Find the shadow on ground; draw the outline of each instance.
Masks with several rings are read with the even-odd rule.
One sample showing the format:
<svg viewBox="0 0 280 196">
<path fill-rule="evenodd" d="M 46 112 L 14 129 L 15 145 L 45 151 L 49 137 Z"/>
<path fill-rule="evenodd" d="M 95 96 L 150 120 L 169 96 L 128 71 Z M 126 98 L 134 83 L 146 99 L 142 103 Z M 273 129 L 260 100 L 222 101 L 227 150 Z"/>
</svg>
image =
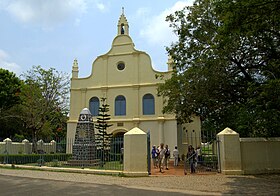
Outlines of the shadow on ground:
<svg viewBox="0 0 280 196">
<path fill-rule="evenodd" d="M 231 176 L 227 177 L 230 178 L 230 182 L 226 182 L 225 185 L 230 189 L 224 194 L 236 194 L 241 195 L 239 194 L 256 195 L 280 195 L 280 175 L 278 174 L 271 174 L 267 175 L 260 175 L 240 176 Z"/>
</svg>

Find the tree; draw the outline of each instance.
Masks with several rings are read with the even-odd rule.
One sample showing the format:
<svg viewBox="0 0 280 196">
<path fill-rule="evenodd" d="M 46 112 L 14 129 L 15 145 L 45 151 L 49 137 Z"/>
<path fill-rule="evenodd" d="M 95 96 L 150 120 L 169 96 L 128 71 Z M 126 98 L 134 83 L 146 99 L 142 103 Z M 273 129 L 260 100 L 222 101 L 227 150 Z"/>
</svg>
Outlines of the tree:
<svg viewBox="0 0 280 196">
<path fill-rule="evenodd" d="M 14 106 L 20 103 L 20 97 L 19 97 L 21 89 L 22 82 L 21 81 L 14 73 L 10 72 L 7 70 L 0 68 L 0 119 L 1 129 L 0 138 L 5 139 L 6 137 L 10 137 L 18 131 L 18 127 L 20 130 L 20 123 L 18 123 L 19 119 L 16 118 L 17 112 L 18 111 L 13 110 L 13 106 Z"/>
<path fill-rule="evenodd" d="M 280 126 L 276 119 L 279 119 L 280 115 L 279 97 L 280 57 L 280 35 L 279 31 L 280 23 L 280 14 L 279 12 L 280 2 L 273 0 L 256 0 L 248 1 L 243 0 L 235 2 L 225 1 L 216 4 L 216 10 L 224 24 L 219 33 L 228 37 L 237 34 L 243 37 L 251 38 L 250 47 L 252 49 L 249 54 L 257 61 L 259 66 L 256 69 L 256 76 L 248 89 L 249 95 L 246 103 L 240 112 L 241 116 L 237 118 L 237 121 L 243 121 L 244 123 L 238 123 L 238 128 L 246 132 L 246 128 L 250 130 L 251 135 L 264 136 L 270 137 L 280 135 L 279 130 Z M 247 123 L 244 122 L 244 119 L 248 119 Z M 256 64 L 251 63 L 251 66 Z"/>
<path fill-rule="evenodd" d="M 20 99 L 19 100 L 19 95 L 21 87 L 21 82 L 19 78 L 12 72 L 10 72 L 7 70 L 0 68 L 0 111 L 3 110 L 7 109 L 19 103 Z"/>
<path fill-rule="evenodd" d="M 108 124 L 108 121 L 111 119 L 109 113 L 108 115 L 109 110 L 109 106 L 106 102 L 106 98 L 102 97 L 104 98 L 101 98 L 101 105 L 99 108 L 99 113 L 97 119 L 97 123 L 95 126 L 95 127 L 98 131 L 98 133 L 96 135 L 96 142 L 97 148 L 101 150 L 101 156 L 102 166 L 103 166 L 107 156 L 109 156 L 108 151 L 110 148 L 110 141 L 112 134 L 108 134 L 107 131 L 108 128 L 112 126 L 112 124 Z"/>
<path fill-rule="evenodd" d="M 69 82 L 68 75 L 59 72 L 52 68 L 45 70 L 39 66 L 35 66 L 33 69 L 24 74 L 25 81 L 23 87 L 21 95 L 22 103 L 19 107 L 21 114 L 21 118 L 26 128 L 29 132 L 32 138 L 33 145 L 37 143 L 38 137 L 44 137 L 49 136 L 49 139 L 56 134 L 57 129 L 66 129 L 66 116 L 68 112 L 68 108 L 69 86 Z M 36 145 L 34 145 L 34 151 L 36 151 Z"/>
<path fill-rule="evenodd" d="M 190 122 L 192 115 L 199 115 L 203 123 L 203 129 L 221 130 L 228 126 L 239 131 L 242 136 L 271 136 L 270 132 L 275 136 L 280 135 L 279 123 L 275 119 L 263 114 L 273 113 L 276 118 L 280 117 L 280 108 L 275 104 L 270 104 L 268 108 L 262 106 L 270 103 L 274 96 L 267 91 L 275 92 L 276 98 L 279 93 L 279 87 L 271 84 L 279 84 L 279 58 L 280 52 L 279 45 L 279 12 L 275 12 L 275 7 L 279 7 L 279 1 L 261 0 L 248 1 L 244 0 L 239 1 L 219 0 L 196 0 L 193 5 L 166 17 L 177 36 L 179 40 L 166 49 L 174 61 L 174 71 L 172 77 L 159 87 L 159 94 L 168 98 L 163 112 L 175 112 L 179 122 Z M 258 28 L 259 22 L 262 28 Z M 262 12 L 257 11 L 261 8 Z"/>
</svg>

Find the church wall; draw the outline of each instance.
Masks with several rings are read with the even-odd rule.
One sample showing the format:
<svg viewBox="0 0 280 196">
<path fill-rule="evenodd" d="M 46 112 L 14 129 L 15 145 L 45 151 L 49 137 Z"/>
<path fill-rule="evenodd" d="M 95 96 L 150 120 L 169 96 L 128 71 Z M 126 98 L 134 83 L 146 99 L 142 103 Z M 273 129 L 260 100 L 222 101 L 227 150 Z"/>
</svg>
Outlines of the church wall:
<svg viewBox="0 0 280 196">
<path fill-rule="evenodd" d="M 181 139 L 180 143 L 182 144 L 181 149 L 180 149 L 183 154 L 186 154 L 187 152 L 188 145 L 192 145 L 195 148 L 201 145 L 201 123 L 200 118 L 196 116 L 196 117 L 193 118 L 193 122 L 184 124 L 182 125 L 181 134 Z"/>
<path fill-rule="evenodd" d="M 118 36 L 114 38 L 112 46 L 111 52 L 115 54 L 120 53 L 126 52 L 129 51 L 133 51 L 134 49 L 134 45 L 132 40 L 129 36 L 125 35 L 118 35 Z"/>
<path fill-rule="evenodd" d="M 143 88 L 139 89 L 139 102 L 140 100 L 139 109 L 139 116 L 142 118 L 153 118 L 158 116 L 162 116 L 161 107 L 160 109 L 161 102 L 161 98 L 157 96 L 157 86 L 155 85 L 148 85 L 150 86 L 141 87 Z M 155 104 L 155 115 L 143 115 L 143 105 L 142 100 L 143 102 L 143 96 L 146 94 L 152 94 L 154 96 Z"/>
<path fill-rule="evenodd" d="M 161 75 L 161 74 L 166 75 L 169 73 L 165 72 L 158 72 L 154 70 L 153 69 L 151 64 L 151 60 L 149 56 L 145 53 L 141 53 L 140 55 L 139 53 L 139 82 L 142 83 L 154 83 L 152 84 L 159 83 L 163 83 L 163 81 L 159 79 L 161 78 L 156 78 L 156 74 Z"/>
<path fill-rule="evenodd" d="M 168 120 L 164 121 L 164 143 L 167 144 L 168 144 L 169 148 L 171 151 L 172 152 L 175 146 L 178 145 L 177 142 L 177 128 L 176 130 L 177 125 L 177 121 L 175 120 Z M 173 157 L 172 153 L 171 156 L 172 157 Z"/>
<path fill-rule="evenodd" d="M 158 123 L 155 119 L 154 121 L 144 121 L 139 124 L 140 129 L 146 132 L 146 134 L 149 130 L 150 132 L 150 136 L 151 146 L 154 145 L 158 146 L 159 145 L 158 130 Z"/>
<path fill-rule="evenodd" d="M 134 107 L 137 103 L 133 98 L 135 97 L 132 88 L 116 88 L 108 90 L 107 95 L 107 102 L 110 106 L 110 110 L 111 118 L 118 119 L 126 119 L 124 118 L 132 119 L 135 114 L 135 107 Z M 115 116 L 115 98 L 120 95 L 121 95 L 125 97 L 126 101 L 126 115 L 122 116 Z"/>
<path fill-rule="evenodd" d="M 85 103 L 85 100 L 82 100 L 82 98 L 86 99 L 83 97 L 82 96 L 82 91 L 80 90 L 71 90 L 70 95 L 71 93 L 70 97 L 71 95 L 70 104 L 70 114 L 69 118 L 70 122 L 72 120 L 77 121 L 79 114 L 83 108 L 83 104 Z"/>
<path fill-rule="evenodd" d="M 107 130 L 109 134 L 110 133 L 115 134 L 115 133 L 120 132 L 128 132 L 130 130 L 135 127 L 134 124 L 135 123 L 131 120 L 122 119 L 118 120 L 112 120 L 108 123 L 113 125 Z"/>
<path fill-rule="evenodd" d="M 164 144 L 168 144 L 169 148 L 173 150 L 175 146 L 176 144 L 177 146 L 177 135 L 176 124 L 177 124 L 176 120 L 167 120 L 163 122 L 162 121 L 154 120 L 152 121 L 144 121 L 140 122 L 139 127 L 142 130 L 146 132 L 150 131 L 151 147 L 154 145 L 159 146 L 162 141 Z M 163 133 L 164 131 L 163 139 L 165 140 L 161 141 L 160 138 L 160 132 L 159 127 L 160 129 L 159 123 L 163 123 Z"/>
<path fill-rule="evenodd" d="M 115 56 L 108 59 L 108 85 L 126 85 L 137 84 L 137 78 L 135 72 L 137 69 L 136 62 L 132 55 L 121 55 L 119 56 Z M 122 70 L 118 70 L 117 67 L 118 63 L 119 63 L 122 62 L 125 64 L 125 68 Z"/>
</svg>

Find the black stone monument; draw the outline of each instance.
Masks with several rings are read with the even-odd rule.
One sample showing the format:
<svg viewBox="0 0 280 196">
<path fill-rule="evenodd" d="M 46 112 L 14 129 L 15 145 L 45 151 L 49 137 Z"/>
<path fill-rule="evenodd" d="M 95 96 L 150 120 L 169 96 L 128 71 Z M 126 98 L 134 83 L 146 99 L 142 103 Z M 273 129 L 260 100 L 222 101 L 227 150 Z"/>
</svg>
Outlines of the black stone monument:
<svg viewBox="0 0 280 196">
<path fill-rule="evenodd" d="M 84 108 L 81 112 L 79 116 L 79 117 L 76 130 L 74 143 L 72 148 L 73 152 L 72 159 L 68 161 L 68 165 L 85 166 L 91 166 L 98 165 L 100 161 L 96 156 L 96 146 L 95 141 L 94 124 L 92 120 L 92 116 L 90 112 L 87 108 Z"/>
</svg>

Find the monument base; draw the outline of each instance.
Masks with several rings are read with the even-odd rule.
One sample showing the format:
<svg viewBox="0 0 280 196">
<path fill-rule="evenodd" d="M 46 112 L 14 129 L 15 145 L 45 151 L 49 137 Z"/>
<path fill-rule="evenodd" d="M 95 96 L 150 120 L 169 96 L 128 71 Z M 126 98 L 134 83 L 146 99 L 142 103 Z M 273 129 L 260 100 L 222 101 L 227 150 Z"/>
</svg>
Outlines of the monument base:
<svg viewBox="0 0 280 196">
<path fill-rule="evenodd" d="M 99 159 L 95 159 L 93 160 L 70 160 L 66 162 L 68 163 L 65 163 L 65 165 L 70 166 L 100 166 L 101 164 L 101 160 Z"/>
</svg>

